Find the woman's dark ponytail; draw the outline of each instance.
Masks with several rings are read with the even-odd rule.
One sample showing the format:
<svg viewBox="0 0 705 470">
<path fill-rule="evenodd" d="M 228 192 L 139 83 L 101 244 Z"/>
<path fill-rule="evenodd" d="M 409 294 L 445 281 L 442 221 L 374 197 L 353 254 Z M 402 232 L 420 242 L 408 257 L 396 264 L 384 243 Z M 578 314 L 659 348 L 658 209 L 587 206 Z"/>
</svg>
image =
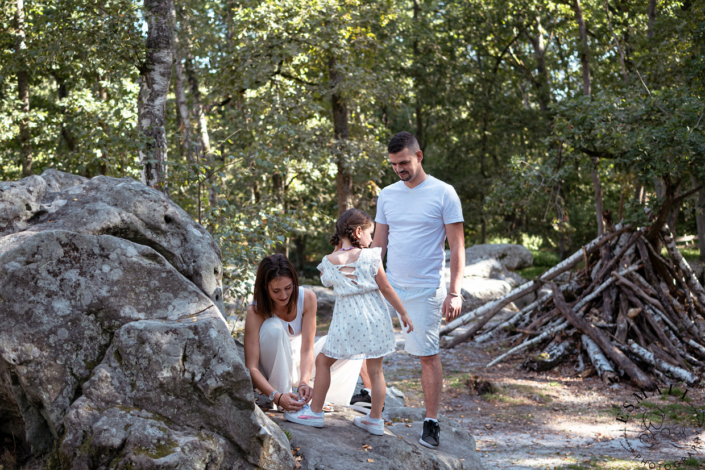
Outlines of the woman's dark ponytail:
<svg viewBox="0 0 705 470">
<path fill-rule="evenodd" d="M 332 235 L 329 240 L 330 244 L 336 247 L 339 245 L 340 241 L 340 239 L 337 233 L 336 233 Z"/>
</svg>

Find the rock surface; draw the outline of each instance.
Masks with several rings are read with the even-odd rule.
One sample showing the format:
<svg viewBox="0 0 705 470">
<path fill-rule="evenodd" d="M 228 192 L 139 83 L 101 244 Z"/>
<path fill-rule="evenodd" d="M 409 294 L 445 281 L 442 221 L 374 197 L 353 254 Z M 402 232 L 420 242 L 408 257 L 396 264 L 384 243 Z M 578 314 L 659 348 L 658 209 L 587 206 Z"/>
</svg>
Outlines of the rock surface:
<svg viewBox="0 0 705 470">
<path fill-rule="evenodd" d="M 333 289 L 320 286 L 303 285 L 301 286 L 311 290 L 316 294 L 317 300 L 317 315 L 319 318 L 328 319 L 332 317 L 336 297 Z"/>
<path fill-rule="evenodd" d="M 511 271 L 524 268 L 529 267 L 533 264 L 533 256 L 529 250 L 522 245 L 510 244 L 477 244 L 466 249 L 466 266 L 474 264 L 479 260 L 488 259 L 496 259 L 507 269 Z M 449 261 L 449 252 L 446 253 L 446 261 Z"/>
<path fill-rule="evenodd" d="M 221 261 L 219 249 L 207 232 L 161 193 L 132 180 L 97 177 L 89 180 L 51 171 L 12 183 L 1 183 L 0 201 L 0 432 L 23 436 L 35 454 L 57 449 L 52 455 L 63 468 L 279 468 L 294 468 L 288 441 L 281 430 L 254 405 L 251 380 L 219 309 Z"/>
<path fill-rule="evenodd" d="M 391 408 L 383 414 L 388 420 L 411 419 L 411 428 L 399 422 L 387 427 L 383 436 L 375 436 L 353 425 L 353 417 L 362 415 L 346 408 L 336 408 L 335 412 L 327 413 L 324 426 L 321 430 L 280 420 L 279 425 L 291 435 L 291 446 L 298 449 L 296 454 L 303 458 L 300 462 L 302 469 L 309 470 L 370 468 L 390 470 L 407 469 L 458 469 L 479 470 L 483 468 L 476 450 L 475 440 L 470 434 L 455 423 L 441 416 L 439 420 L 441 426 L 440 447 L 435 450 L 427 449 L 418 443 L 422 428 L 422 421 L 425 414 L 423 409 L 400 408 Z M 369 446 L 365 452 L 364 444 Z"/>
<path fill-rule="evenodd" d="M 473 310 L 481 306 L 490 301 L 498 299 L 512 290 L 513 286 L 507 282 L 502 280 L 481 278 L 479 277 L 464 277 L 462 284 L 462 288 L 461 292 L 464 298 L 462 309 L 463 313 Z"/>
</svg>

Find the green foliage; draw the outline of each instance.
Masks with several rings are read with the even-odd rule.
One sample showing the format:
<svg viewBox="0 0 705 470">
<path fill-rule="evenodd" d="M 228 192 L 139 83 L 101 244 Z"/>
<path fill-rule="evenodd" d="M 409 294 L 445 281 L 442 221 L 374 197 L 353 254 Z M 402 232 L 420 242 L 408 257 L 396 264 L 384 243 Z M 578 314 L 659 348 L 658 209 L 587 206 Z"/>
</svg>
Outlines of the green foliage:
<svg viewBox="0 0 705 470">
<path fill-rule="evenodd" d="M 602 182 L 605 208 L 634 224 L 648 224 L 647 208 L 658 213 L 663 201 L 657 192 L 690 190 L 692 182 L 705 182 L 705 103 L 705 6 L 700 2 L 661 1 L 650 27 L 647 2 L 587 0 L 581 3 L 589 34 L 587 52 L 592 80 L 591 97 L 583 96 L 579 37 L 574 11 L 568 4 L 546 0 L 495 1 L 285 0 L 278 1 L 180 0 L 175 4 L 179 59 L 185 70 L 185 94 L 190 123 L 187 130 L 178 109 L 175 74 L 165 107 L 170 197 L 211 232 L 222 248 L 229 302 L 248 294 L 258 260 L 276 250 L 288 254 L 307 282 L 315 282 L 315 264 L 330 248 L 327 241 L 337 213 L 336 180 L 339 166 L 353 175 L 354 206 L 373 212 L 379 188 L 398 180 L 386 163 L 386 145 L 391 134 L 407 129 L 420 137 L 427 172 L 455 186 L 464 207 L 466 244 L 494 241 L 522 243 L 534 252 L 535 264 L 521 274 L 532 278 L 596 235 L 592 157 L 600 157 L 596 169 Z M 25 1 L 26 50 L 16 50 L 15 3 L 6 1 L 0 15 L 0 180 L 17 179 L 21 174 L 19 122 L 28 118 L 36 173 L 51 167 L 88 176 L 140 177 L 137 92 L 145 54 L 146 23 L 140 2 L 117 0 L 96 4 L 80 0 Z M 30 115 L 19 112 L 17 72 L 24 67 L 30 72 Z M 695 234 L 696 206 L 691 197 L 680 206 L 679 233 Z M 334 94 L 347 106 L 348 137 L 335 134 L 332 101 Z M 638 186 L 648 194 L 642 202 L 633 197 Z M 624 77 L 620 49 L 625 52 Z"/>
</svg>

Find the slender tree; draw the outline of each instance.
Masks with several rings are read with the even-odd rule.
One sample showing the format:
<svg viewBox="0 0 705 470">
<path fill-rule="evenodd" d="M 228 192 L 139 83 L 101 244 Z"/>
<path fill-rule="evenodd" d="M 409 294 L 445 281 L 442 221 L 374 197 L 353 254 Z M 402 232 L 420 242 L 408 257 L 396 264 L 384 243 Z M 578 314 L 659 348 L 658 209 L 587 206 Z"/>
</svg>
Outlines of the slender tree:
<svg viewBox="0 0 705 470">
<path fill-rule="evenodd" d="M 22 175 L 26 177 L 33 174 L 33 159 L 31 143 L 31 133 L 29 119 L 30 106 L 29 97 L 29 73 L 25 55 L 26 49 L 26 40 L 24 8 L 24 4 L 23 0 L 16 0 L 15 25 L 16 36 L 15 37 L 15 52 L 17 59 L 17 82 L 18 96 L 20 103 L 22 116 L 19 122 L 21 154 Z"/>
<path fill-rule="evenodd" d="M 140 89 L 138 101 L 138 125 L 144 144 L 139 153 L 141 168 L 142 183 L 160 190 L 168 195 L 167 176 L 167 144 L 165 126 L 165 109 L 167 96 L 170 84 L 173 62 L 174 11 L 173 0 L 145 0 L 144 5 L 145 20 L 148 26 L 145 61 L 140 67 Z"/>
<path fill-rule="evenodd" d="M 337 153 L 336 157 L 337 173 L 336 179 L 338 214 L 340 215 L 353 206 L 352 196 L 353 184 L 353 178 L 350 169 L 349 164 L 346 160 L 346 144 L 349 137 L 348 114 L 348 109 L 347 104 L 341 94 L 340 88 L 341 88 L 342 77 L 336 67 L 336 61 L 334 57 L 329 58 L 329 77 L 331 89 L 331 101 L 333 117 L 334 135 L 336 142 L 336 149 Z"/>
</svg>

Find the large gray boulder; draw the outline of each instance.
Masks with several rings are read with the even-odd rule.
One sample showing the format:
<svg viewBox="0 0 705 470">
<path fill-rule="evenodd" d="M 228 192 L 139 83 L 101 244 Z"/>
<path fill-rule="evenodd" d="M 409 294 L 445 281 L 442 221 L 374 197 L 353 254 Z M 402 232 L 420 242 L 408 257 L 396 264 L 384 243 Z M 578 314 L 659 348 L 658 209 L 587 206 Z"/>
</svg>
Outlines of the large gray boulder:
<svg viewBox="0 0 705 470">
<path fill-rule="evenodd" d="M 441 428 L 441 446 L 435 450 L 427 449 L 418 443 L 422 428 L 425 411 L 420 409 L 400 408 L 390 409 L 383 414 L 387 419 L 397 421 L 401 418 L 411 420 L 410 427 L 400 422 L 386 428 L 384 436 L 375 436 L 355 426 L 352 421 L 359 414 L 349 409 L 336 407 L 336 412 L 326 413 L 325 424 L 321 430 L 280 420 L 280 424 L 291 436 L 291 444 L 303 458 L 300 462 L 302 470 L 373 468 L 387 470 L 410 469 L 454 469 L 483 470 L 473 437 L 456 423 L 443 417 L 439 417 Z"/>
<path fill-rule="evenodd" d="M 508 282 L 503 280 L 482 278 L 478 277 L 472 277 L 468 276 L 463 279 L 461 292 L 464 299 L 462 309 L 463 313 L 473 310 L 489 302 L 497 299 L 503 296 L 512 290 L 513 286 Z"/>
<path fill-rule="evenodd" d="M 286 435 L 254 405 L 251 380 L 214 298 L 219 280 L 220 252 L 208 233 L 163 195 L 132 180 L 100 177 L 87 181 L 49 173 L 52 178 L 28 177 L 0 191 L 0 211 L 6 223 L 0 229 L 0 434 L 11 434 L 30 446 L 36 455 L 56 448 L 54 457 L 62 468 L 180 468 L 187 469 L 248 468 L 294 468 Z M 16 202 L 25 200 L 28 216 Z"/>
<path fill-rule="evenodd" d="M 496 259 L 507 269 L 511 271 L 524 268 L 529 267 L 533 264 L 533 255 L 528 249 L 521 245 L 511 244 L 477 244 L 466 249 L 466 265 L 471 265 L 475 263 L 479 260 L 488 259 Z"/>
<path fill-rule="evenodd" d="M 61 230 L 94 235 L 111 235 L 150 247 L 159 253 L 174 267 L 202 291 L 223 311 L 222 286 L 222 265 L 220 249 L 204 228 L 193 221 L 187 213 L 162 193 L 130 178 L 117 179 L 105 176 L 100 176 L 87 180 L 53 170 L 48 170 L 41 176 L 34 176 L 10 183 L 2 183 L 11 187 L 0 193 L 0 236 L 24 230 L 36 232 L 51 230 Z M 49 188 L 60 190 L 53 193 Z M 44 181 L 44 174 L 49 182 Z"/>
</svg>

